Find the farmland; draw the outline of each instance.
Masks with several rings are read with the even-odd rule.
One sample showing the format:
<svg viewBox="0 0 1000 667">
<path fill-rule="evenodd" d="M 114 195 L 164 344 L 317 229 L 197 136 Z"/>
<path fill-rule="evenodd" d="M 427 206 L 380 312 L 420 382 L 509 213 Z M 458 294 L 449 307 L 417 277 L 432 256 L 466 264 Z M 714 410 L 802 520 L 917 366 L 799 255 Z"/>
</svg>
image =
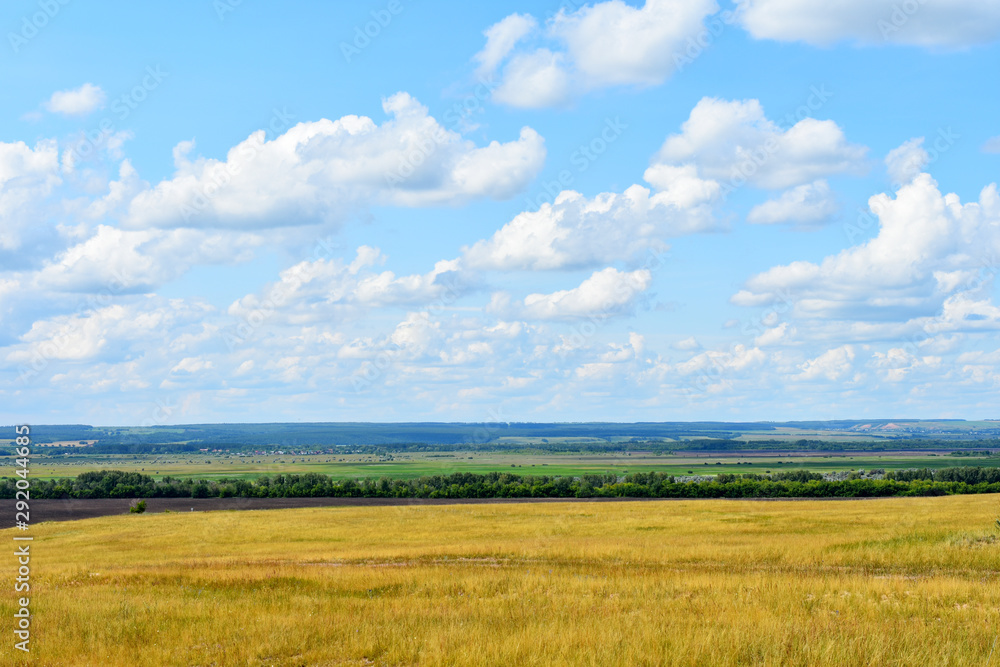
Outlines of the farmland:
<svg viewBox="0 0 1000 667">
<path fill-rule="evenodd" d="M 998 633 L 1000 542 L 993 522 L 1000 509 L 995 496 L 956 497 L 794 502 L 701 501 L 364 507 L 119 516 L 34 526 L 34 557 L 44 566 L 33 579 L 33 660 L 39 664 L 131 665 L 140 654 L 145 665 L 201 664 L 342 665 L 407 664 L 601 664 L 984 664 Z M 0 613 L 10 616 L 12 600 L 5 598 Z"/>
<path fill-rule="evenodd" d="M 84 472 L 103 469 L 116 469 L 141 472 L 158 479 L 167 476 L 179 477 L 252 479 L 262 474 L 314 472 L 340 478 L 370 478 L 389 477 L 403 479 L 455 473 L 515 472 L 519 474 L 570 475 L 645 472 L 661 472 L 678 475 L 805 470 L 824 472 L 880 468 L 888 470 L 961 466 L 1000 466 L 1000 456 L 980 452 L 970 456 L 951 456 L 951 450 L 936 452 L 757 452 L 683 453 L 676 455 L 657 455 L 641 452 L 571 452 L 567 453 L 451 451 L 386 454 L 281 454 L 253 456 L 222 452 L 146 455 L 84 454 L 48 455 L 41 448 L 33 458 L 31 476 L 36 479 L 74 477 Z M 13 459 L 6 458 L 3 465 L 12 467 Z M 0 476 L 11 474 L 0 469 Z"/>
</svg>

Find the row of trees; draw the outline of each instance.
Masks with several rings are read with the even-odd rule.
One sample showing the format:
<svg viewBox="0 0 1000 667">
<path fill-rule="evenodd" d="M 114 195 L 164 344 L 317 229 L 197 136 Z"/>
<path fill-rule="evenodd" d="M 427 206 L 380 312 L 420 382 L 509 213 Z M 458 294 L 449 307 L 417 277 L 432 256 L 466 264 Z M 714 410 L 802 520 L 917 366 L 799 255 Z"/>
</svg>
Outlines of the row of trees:
<svg viewBox="0 0 1000 667">
<path fill-rule="evenodd" d="M 1000 468 L 994 467 L 950 467 L 952 468 L 930 469 L 926 468 L 892 471 L 886 474 L 886 478 L 901 481 L 930 480 L 941 482 L 960 482 L 972 485 L 984 483 L 991 484 L 1000 483 Z"/>
<path fill-rule="evenodd" d="M 82 498 L 229 497 L 266 498 L 287 497 L 469 498 L 596 497 L 711 498 L 799 498 L 917 496 L 1000 492 L 1000 468 L 966 468 L 890 472 L 885 479 L 851 479 L 827 482 L 817 473 L 794 471 L 771 474 L 721 475 L 710 481 L 682 482 L 665 473 L 636 473 L 624 476 L 608 475 L 586 475 L 579 477 L 524 476 L 502 472 L 482 474 L 463 473 L 407 479 L 336 479 L 316 473 L 263 475 L 253 480 L 226 478 L 211 480 L 165 477 L 159 481 L 140 473 L 111 470 L 84 473 L 75 478 L 32 481 L 30 496 L 36 499 Z M 0 478 L 0 498 L 14 498 L 17 490 L 15 478 Z"/>
</svg>

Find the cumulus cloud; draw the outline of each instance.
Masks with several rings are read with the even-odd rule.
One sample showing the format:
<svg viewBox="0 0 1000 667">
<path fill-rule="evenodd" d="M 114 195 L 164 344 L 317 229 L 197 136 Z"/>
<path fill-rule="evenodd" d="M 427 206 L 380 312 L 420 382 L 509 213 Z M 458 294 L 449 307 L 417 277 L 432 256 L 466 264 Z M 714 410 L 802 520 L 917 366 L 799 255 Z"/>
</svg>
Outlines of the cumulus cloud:
<svg viewBox="0 0 1000 667">
<path fill-rule="evenodd" d="M 631 311 L 638 300 L 651 284 L 653 275 L 647 268 L 629 272 L 619 271 L 612 266 L 594 273 L 575 288 L 547 294 L 536 293 L 527 295 L 522 302 L 512 302 L 505 293 L 495 293 L 488 310 L 507 318 L 538 320 L 566 320 L 590 317 L 604 318 Z"/>
<path fill-rule="evenodd" d="M 692 390 L 714 393 L 730 388 L 734 381 L 759 368 L 766 363 L 768 355 L 757 347 L 749 347 L 738 343 L 733 345 L 727 350 L 714 349 L 701 351 L 685 361 L 676 364 L 673 369 L 682 379 L 688 392 Z"/>
<path fill-rule="evenodd" d="M 678 134 L 669 135 L 653 162 L 668 165 L 696 165 L 700 178 L 724 182 L 734 188 L 746 183 L 758 187 L 772 189 L 783 189 L 811 182 L 831 175 L 846 173 L 860 174 L 866 171 L 866 147 L 848 143 L 840 127 L 834 121 L 805 118 L 786 128 L 766 117 L 762 106 L 757 99 L 729 101 L 704 97 L 694 108 Z"/>
<path fill-rule="evenodd" d="M 1000 308 L 993 304 L 988 297 L 975 294 L 978 290 L 969 286 L 980 286 L 985 288 L 987 284 L 992 282 L 993 274 L 988 272 L 989 279 L 985 280 L 980 276 L 975 276 L 964 286 L 965 290 L 949 296 L 943 303 L 940 313 L 933 317 L 923 318 L 914 321 L 925 330 L 935 334 L 950 332 L 1000 331 Z"/>
<path fill-rule="evenodd" d="M 838 381 L 845 378 L 852 373 L 856 354 L 852 345 L 844 345 L 839 347 L 831 349 L 816 357 L 807 361 L 800 366 L 801 372 L 797 378 L 801 380 L 813 380 L 819 378 L 824 378 L 831 381 Z"/>
<path fill-rule="evenodd" d="M 212 361 L 206 359 L 193 357 L 188 357 L 183 359 L 171 369 L 171 373 L 184 373 L 193 374 L 212 369 L 214 365 Z"/>
<path fill-rule="evenodd" d="M 747 216 L 747 221 L 753 224 L 798 223 L 803 225 L 818 224 L 828 221 L 838 210 L 835 195 L 825 180 L 819 180 L 812 183 L 799 186 L 786 191 L 777 197 L 752 208 Z"/>
<path fill-rule="evenodd" d="M 521 108 L 543 108 L 563 105 L 569 101 L 572 83 L 565 67 L 565 55 L 542 48 L 530 53 L 520 54 L 511 59 L 505 70 L 503 79 L 497 86 L 493 93 L 492 98 L 499 103 Z"/>
<path fill-rule="evenodd" d="M 893 0 L 842 0 L 838 2 L 815 3 L 808 0 L 756 0 L 743 4 L 740 21 L 754 38 L 784 41 L 799 41 L 823 46 L 846 40 L 869 44 L 906 44 L 927 47 L 959 48 L 991 42 L 1000 38 L 1000 5 L 974 0 L 946 0 L 935 2 L 917 1 L 904 3 Z"/>
<path fill-rule="evenodd" d="M 508 16 L 483 32 L 488 41 L 482 50 L 473 57 L 479 64 L 479 71 L 482 76 L 493 72 L 496 68 L 507 56 L 520 40 L 537 28 L 537 22 L 532 16 L 514 13 Z"/>
<path fill-rule="evenodd" d="M 251 258 L 253 249 L 265 243 L 263 238 L 253 234 L 210 233 L 202 230 L 183 229 L 138 231 L 121 229 L 107 225 L 100 225 L 90 237 L 60 253 L 42 267 L 34 277 L 34 285 L 46 290 L 81 292 L 104 292 L 108 294 L 125 294 L 150 291 L 185 273 L 194 266 L 208 264 L 234 264 Z"/>
<path fill-rule="evenodd" d="M 559 12 L 552 24 L 552 34 L 564 42 L 575 66 L 590 86 L 625 84 L 652 85 L 661 83 L 673 71 L 676 55 L 689 38 L 701 30 L 703 20 L 719 8 L 713 0 L 648 0 L 638 9 L 616 0 L 584 6 L 575 12 Z"/>
<path fill-rule="evenodd" d="M 324 258 L 301 262 L 281 272 L 278 280 L 268 285 L 258 293 L 249 294 L 235 301 L 227 310 L 231 317 L 249 321 L 263 313 L 274 323 L 309 323 L 329 321 L 334 314 L 344 315 L 357 309 L 390 306 L 420 306 L 435 302 L 446 304 L 453 302 L 467 289 L 466 278 L 455 259 L 438 261 L 432 270 L 424 274 L 398 276 L 392 271 L 375 272 L 371 268 L 385 262 L 385 257 L 377 247 L 360 246 L 350 263 L 337 258 Z"/>
<path fill-rule="evenodd" d="M 65 115 L 85 115 L 101 107 L 106 99 L 106 95 L 100 87 L 90 83 L 85 83 L 79 88 L 55 92 L 43 105 L 48 111 Z"/>
<path fill-rule="evenodd" d="M 21 343 L 10 348 L 6 356 L 7 362 L 37 367 L 37 362 L 62 361 L 92 361 L 108 359 L 121 360 L 135 350 L 142 351 L 166 344 L 169 337 L 180 333 L 185 325 L 202 321 L 212 310 L 206 305 L 146 296 L 141 300 L 93 308 L 81 312 L 38 319 L 20 339 Z"/>
<path fill-rule="evenodd" d="M 421 270 L 389 270 L 386 256 L 367 244 L 341 258 L 312 256 L 251 287 L 224 312 L 194 301 L 143 296 L 199 265 L 241 263 L 263 247 L 298 251 L 316 231 L 281 227 L 332 219 L 340 208 L 374 203 L 414 206 L 505 196 L 528 181 L 545 146 L 528 132 L 515 141 L 478 146 L 442 129 L 425 109 L 406 96 L 385 100 L 389 119 L 381 124 L 358 117 L 302 124 L 273 139 L 240 143 L 224 160 L 194 159 L 192 143 L 176 147 L 177 174 L 160 184 L 146 184 L 125 160 L 115 181 L 91 172 L 91 164 L 66 167 L 55 142 L 0 145 L 0 239 L 6 248 L 20 248 L 42 219 L 61 236 L 59 249 L 39 256 L 37 267 L 0 271 L 1 367 L 14 379 L 20 367 L 44 369 L 52 389 L 87 396 L 117 390 L 152 404 L 149 392 L 193 391 L 241 415 L 259 406 L 252 389 L 266 387 L 269 399 L 303 415 L 300 401 L 314 401 L 318 413 L 339 402 L 378 418 L 412 418 L 412 414 L 468 415 L 478 404 L 510 400 L 524 411 L 517 417 L 574 418 L 613 391 L 629 391 L 631 419 L 677 404 L 691 389 L 714 410 L 749 403 L 794 379 L 795 391 L 836 391 L 866 372 L 903 391 L 907 380 L 948 377 L 957 382 L 995 382 L 996 361 L 962 347 L 963 362 L 950 364 L 962 337 L 1000 331 L 1000 309 L 991 302 L 991 277 L 978 269 L 982 259 L 1000 248 L 1000 205 L 993 185 L 971 204 L 940 193 L 922 169 L 927 149 L 916 139 L 886 156 L 887 171 L 906 180 L 898 194 L 873 199 L 879 236 L 824 260 L 779 266 L 750 279 L 734 303 L 761 306 L 785 299 L 794 310 L 726 334 L 741 341 L 730 346 L 702 330 L 707 346 L 669 322 L 670 314 L 645 312 L 654 274 L 671 237 L 722 229 L 717 211 L 732 173 L 726 163 L 767 150 L 766 160 L 745 177 L 750 186 L 773 192 L 747 216 L 750 223 L 818 224 L 837 211 L 827 176 L 864 170 L 864 148 L 850 144 L 830 121 L 775 123 L 751 102 L 704 101 L 644 170 L 644 184 L 591 196 L 567 190 L 536 210 L 525 210 L 451 259 L 429 260 Z M 561 280 L 555 271 L 579 271 L 569 283 L 489 294 L 482 285 L 507 278 L 486 271 L 548 271 L 545 281 Z M 516 20 L 497 33 L 481 64 L 513 62 L 536 26 Z M 180 202 L 218 181 L 218 192 L 188 218 L 155 207 Z M 653 327 L 662 334 L 623 333 L 621 322 L 581 337 L 581 322 L 635 315 L 629 325 Z M 226 352 L 227 335 L 243 324 L 264 329 Z M 940 342 L 902 347 L 898 338 L 928 332 Z M 564 73 L 575 60 L 568 48 L 554 52 Z M 238 152 L 249 147 L 265 158 L 259 166 Z"/>
<path fill-rule="evenodd" d="M 254 369 L 255 364 L 254 360 L 250 359 L 240 363 L 233 373 L 237 377 L 245 375 L 250 372 Z"/>
<path fill-rule="evenodd" d="M 621 193 L 603 193 L 590 199 L 572 191 L 563 191 L 552 202 L 518 215 L 492 236 L 463 249 L 463 263 L 472 269 L 539 270 L 594 267 L 612 262 L 633 260 L 648 250 L 663 251 L 665 238 L 721 229 L 715 210 L 728 190 L 745 182 L 762 189 L 790 189 L 750 211 L 749 222 L 764 224 L 791 222 L 805 225 L 826 222 L 837 210 L 836 198 L 823 176 L 841 173 L 860 173 L 866 169 L 866 147 L 848 143 L 836 123 L 806 118 L 784 129 L 766 117 L 758 100 L 729 102 L 705 97 L 695 106 L 680 132 L 667 138 L 643 176 L 654 189 L 633 185 Z"/>
<path fill-rule="evenodd" d="M 368 117 L 348 116 L 339 119 L 300 123 L 272 140 L 266 140 L 262 129 L 231 149 L 224 160 L 188 157 L 194 143 L 186 141 L 175 148 L 176 175 L 134 196 L 123 223 L 132 228 L 183 227 L 264 228 L 339 220 L 350 207 L 371 204 L 414 206 L 456 203 L 477 198 L 507 199 L 521 190 L 541 169 L 545 156 L 544 140 L 533 130 L 525 126 L 517 140 L 477 147 L 457 133 L 443 128 L 417 101 L 404 92 L 384 100 L 383 109 L 392 117 L 380 126 Z"/>
<path fill-rule="evenodd" d="M 513 14 L 486 30 L 487 44 L 475 58 L 480 63 L 479 74 L 492 74 L 507 59 L 494 99 L 502 103 L 518 107 L 542 107 L 560 105 L 590 90 L 617 85 L 646 86 L 660 84 L 674 72 L 677 59 L 690 39 L 702 31 L 704 19 L 719 8 L 714 0 L 647 0 L 642 7 L 635 8 L 619 0 L 612 0 L 584 6 L 572 11 L 562 10 L 547 24 L 544 35 L 546 45 L 520 52 L 515 49 L 517 42 L 536 27 L 534 17 Z"/>
<path fill-rule="evenodd" d="M 875 352 L 872 358 L 871 365 L 878 369 L 884 379 L 891 382 L 901 382 L 916 372 L 932 371 L 940 367 L 942 360 L 941 356 L 929 355 L 919 357 L 907 349 L 899 347 L 889 348 L 885 353 Z"/>
<path fill-rule="evenodd" d="M 908 140 L 898 147 L 890 151 L 885 158 L 885 163 L 890 177 L 896 186 L 910 182 L 916 175 L 920 173 L 930 161 L 930 156 L 923 146 L 924 138 L 919 137 Z"/>
<path fill-rule="evenodd" d="M 941 195 L 931 175 L 922 172 L 901 188 L 895 198 L 882 194 L 872 197 L 868 203 L 878 220 L 878 234 L 872 239 L 827 257 L 820 263 L 801 261 L 774 267 L 749 279 L 745 288 L 731 299 L 737 305 L 763 305 L 781 298 L 793 300 L 796 315 L 808 317 L 883 320 L 929 317 L 946 311 L 950 299 L 953 309 L 966 302 L 991 279 L 979 279 L 980 268 L 992 266 L 1000 251 L 1000 197 L 995 183 L 983 189 L 977 202 L 962 204 L 956 194 Z"/>
<path fill-rule="evenodd" d="M 37 143 L 33 148 L 22 142 L 0 143 L 0 250 L 15 250 L 21 246 L 25 238 L 38 235 L 39 221 L 47 217 L 41 214 L 42 204 L 62 181 L 59 172 L 58 148 L 55 141 L 48 140 Z"/>
<path fill-rule="evenodd" d="M 678 350 L 687 351 L 696 350 L 700 348 L 701 346 L 698 340 L 692 335 L 673 344 L 673 347 Z"/>
<path fill-rule="evenodd" d="M 715 226 L 710 204 L 718 193 L 718 186 L 710 184 L 699 189 L 693 188 L 680 193 L 672 189 L 656 193 L 634 184 L 622 193 L 603 193 L 590 199 L 570 190 L 560 193 L 552 204 L 544 204 L 536 211 L 522 212 L 493 235 L 463 250 L 463 260 L 469 268 L 503 270 L 543 270 L 593 267 L 611 262 L 638 258 L 650 250 L 661 251 L 666 249 L 662 238 L 710 230 Z"/>
<path fill-rule="evenodd" d="M 989 139 L 982 145 L 981 150 L 986 153 L 995 154 L 1000 154 L 1000 136 L 996 136 Z"/>
<path fill-rule="evenodd" d="M 416 359 L 442 356 L 441 349 L 444 339 L 440 323 L 430 318 L 426 313 L 408 313 L 406 319 L 398 324 L 395 329 L 389 337 L 391 343 L 403 357 L 411 361 Z"/>
<path fill-rule="evenodd" d="M 787 342 L 788 338 L 795 334 L 796 330 L 785 321 L 776 326 L 767 329 L 753 340 L 756 347 L 762 347 Z"/>
</svg>

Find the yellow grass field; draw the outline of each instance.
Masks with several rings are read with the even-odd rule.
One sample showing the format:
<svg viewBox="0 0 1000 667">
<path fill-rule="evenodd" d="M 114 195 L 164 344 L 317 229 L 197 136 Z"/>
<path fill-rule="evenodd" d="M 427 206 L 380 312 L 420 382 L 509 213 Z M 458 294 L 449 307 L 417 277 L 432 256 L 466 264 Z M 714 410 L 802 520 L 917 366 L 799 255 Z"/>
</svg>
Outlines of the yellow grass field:
<svg viewBox="0 0 1000 667">
<path fill-rule="evenodd" d="M 1000 534 L 992 527 L 1000 506 L 996 496 L 834 501 L 681 501 L 381 507 L 137 515 L 33 526 L 31 652 L 27 659 L 12 647 L 13 594 L 4 595 L 2 664 L 89 665 L 747 665 L 1000 665 L 1000 654 L 990 654 L 1000 630 Z M 3 567 L 13 581 L 14 556 Z M 10 546 L 12 530 L 1 535 Z"/>
</svg>

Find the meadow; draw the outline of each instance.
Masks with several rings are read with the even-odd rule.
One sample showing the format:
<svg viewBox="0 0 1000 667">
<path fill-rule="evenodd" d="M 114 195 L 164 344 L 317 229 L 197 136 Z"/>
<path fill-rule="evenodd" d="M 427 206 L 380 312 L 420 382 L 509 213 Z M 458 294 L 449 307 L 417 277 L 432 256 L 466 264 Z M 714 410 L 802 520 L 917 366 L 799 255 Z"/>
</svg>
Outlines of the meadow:
<svg viewBox="0 0 1000 667">
<path fill-rule="evenodd" d="M 149 455 L 104 454 L 46 455 L 44 449 L 39 448 L 33 453 L 31 477 L 37 479 L 72 477 L 92 470 L 115 469 L 144 473 L 158 479 L 167 476 L 206 479 L 233 478 L 252 479 L 262 474 L 314 472 L 340 478 L 357 479 L 387 477 L 402 479 L 457 473 L 516 472 L 520 474 L 569 475 L 645 472 L 661 472 L 674 475 L 761 472 L 799 469 L 820 472 L 881 468 L 887 470 L 965 466 L 1000 467 L 1000 455 L 950 456 L 948 452 L 847 452 L 816 454 L 742 452 L 696 455 L 653 455 L 640 452 L 587 452 L 557 453 L 460 451 L 416 453 L 392 453 L 390 457 L 367 454 L 344 454 L 243 456 L 229 453 L 196 453 Z M 3 462 L 9 469 L 0 469 L 0 476 L 11 476 L 15 461 L 12 456 Z"/>
<path fill-rule="evenodd" d="M 128 515 L 33 526 L 31 664 L 88 665 L 709 665 L 924 664 L 979 665 L 998 660 L 992 653 L 1000 628 L 1000 536 L 993 523 L 1000 511 L 996 495 L 833 501 L 666 501 L 377 507 Z M 10 618 L 14 599 L 7 595 L 0 612 Z"/>
</svg>

